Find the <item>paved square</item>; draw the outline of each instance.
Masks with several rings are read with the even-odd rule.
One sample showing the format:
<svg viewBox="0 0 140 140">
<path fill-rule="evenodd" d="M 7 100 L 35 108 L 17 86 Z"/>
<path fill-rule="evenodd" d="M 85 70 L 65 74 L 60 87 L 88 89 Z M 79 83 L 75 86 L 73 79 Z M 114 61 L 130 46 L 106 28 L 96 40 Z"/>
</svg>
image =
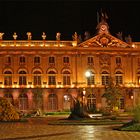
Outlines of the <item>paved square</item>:
<svg viewBox="0 0 140 140">
<path fill-rule="evenodd" d="M 49 120 L 49 118 L 46 118 L 42 119 L 32 119 L 28 122 L 16 123 L 0 123 L 0 140 L 139 140 L 140 138 L 140 133 L 138 132 L 127 132 L 112 130 L 112 126 L 113 128 L 114 126 L 105 125 L 107 126 L 101 125 L 103 126 L 85 125 L 48 125 L 47 123 Z"/>
</svg>

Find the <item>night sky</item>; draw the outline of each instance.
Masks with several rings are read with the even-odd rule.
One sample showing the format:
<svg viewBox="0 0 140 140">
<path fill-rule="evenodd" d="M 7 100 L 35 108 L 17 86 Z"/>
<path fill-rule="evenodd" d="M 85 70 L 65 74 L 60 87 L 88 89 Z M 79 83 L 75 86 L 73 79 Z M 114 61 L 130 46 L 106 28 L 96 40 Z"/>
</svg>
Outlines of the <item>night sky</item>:
<svg viewBox="0 0 140 140">
<path fill-rule="evenodd" d="M 48 40 L 55 40 L 56 32 L 61 32 L 61 40 L 72 40 L 72 35 L 75 31 L 79 34 L 83 35 L 85 31 L 89 31 L 92 36 L 96 35 L 97 17 L 97 13 L 101 11 L 106 12 L 109 18 L 107 20 L 110 27 L 110 33 L 115 36 L 119 31 L 123 31 L 123 37 L 128 36 L 129 33 L 132 37 L 133 41 L 140 41 L 140 2 L 132 0 L 133 1 L 121 0 L 123 1 L 109 0 L 80 0 L 0 0 L 0 32 L 4 32 L 4 39 L 12 39 L 13 32 L 17 32 L 18 36 L 18 39 L 27 39 L 26 31 L 32 32 L 33 39 L 42 39 L 41 36 L 42 32 L 46 32 Z"/>
</svg>

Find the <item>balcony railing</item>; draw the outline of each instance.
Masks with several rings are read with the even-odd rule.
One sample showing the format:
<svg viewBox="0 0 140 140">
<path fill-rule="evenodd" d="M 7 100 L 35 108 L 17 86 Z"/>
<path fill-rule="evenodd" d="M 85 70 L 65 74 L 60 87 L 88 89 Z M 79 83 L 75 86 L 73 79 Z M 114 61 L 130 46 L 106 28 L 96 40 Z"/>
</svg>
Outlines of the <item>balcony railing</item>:
<svg viewBox="0 0 140 140">
<path fill-rule="evenodd" d="M 16 47 L 16 46 L 19 47 L 17 46 L 21 47 L 19 46 L 24 47 L 69 47 L 67 46 L 73 47 L 77 46 L 77 42 L 75 41 L 61 41 L 51 40 L 53 41 L 45 40 L 40 41 L 42 40 L 0 40 L 0 46 L 5 47 L 3 46 L 9 47 L 13 47 L 11 46 Z"/>
</svg>

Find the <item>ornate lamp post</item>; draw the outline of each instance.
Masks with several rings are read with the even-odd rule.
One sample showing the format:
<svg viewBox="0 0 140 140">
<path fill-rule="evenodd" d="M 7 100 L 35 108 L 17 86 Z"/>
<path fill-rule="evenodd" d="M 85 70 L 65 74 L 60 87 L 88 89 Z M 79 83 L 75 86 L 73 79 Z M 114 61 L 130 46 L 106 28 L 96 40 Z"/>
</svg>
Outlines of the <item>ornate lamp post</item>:
<svg viewBox="0 0 140 140">
<path fill-rule="evenodd" d="M 86 107 L 85 103 L 85 99 L 86 91 L 84 87 L 82 94 L 82 99 L 83 109 L 85 112 L 85 105 Z"/>
</svg>

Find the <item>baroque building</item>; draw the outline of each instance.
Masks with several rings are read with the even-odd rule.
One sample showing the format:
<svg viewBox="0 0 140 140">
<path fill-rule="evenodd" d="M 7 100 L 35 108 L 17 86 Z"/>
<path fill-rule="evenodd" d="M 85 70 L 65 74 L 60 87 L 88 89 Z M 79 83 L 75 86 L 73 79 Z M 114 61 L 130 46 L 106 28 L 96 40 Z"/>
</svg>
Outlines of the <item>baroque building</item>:
<svg viewBox="0 0 140 140">
<path fill-rule="evenodd" d="M 132 40 L 125 42 L 119 38 L 112 36 L 109 31 L 109 27 L 104 17 L 102 17 L 100 23 L 98 23 L 96 36 L 89 38 L 84 41 L 79 43 L 77 32 L 73 36 L 73 41 L 63 41 L 60 39 L 61 33 L 56 33 L 56 40 L 47 40 L 44 31 L 42 35 L 42 40 L 32 40 L 32 36 L 31 32 L 27 32 L 27 40 L 17 40 L 18 36 L 15 32 L 12 40 L 3 40 L 4 33 L 0 33 L 0 96 L 4 96 L 14 105 L 22 111 L 30 111 L 40 107 L 45 111 L 58 111 L 69 110 L 71 105 L 72 99 L 82 92 L 86 90 L 85 97 L 87 101 L 86 103 L 88 108 L 96 107 L 98 110 L 107 106 L 105 100 L 102 96 L 106 85 L 108 84 L 110 75 L 113 78 L 115 83 L 121 85 L 123 94 L 120 100 L 120 109 L 125 110 L 132 108 L 140 102 L 140 42 L 132 42 Z M 85 73 L 90 72 L 89 77 L 85 77 Z"/>
</svg>

